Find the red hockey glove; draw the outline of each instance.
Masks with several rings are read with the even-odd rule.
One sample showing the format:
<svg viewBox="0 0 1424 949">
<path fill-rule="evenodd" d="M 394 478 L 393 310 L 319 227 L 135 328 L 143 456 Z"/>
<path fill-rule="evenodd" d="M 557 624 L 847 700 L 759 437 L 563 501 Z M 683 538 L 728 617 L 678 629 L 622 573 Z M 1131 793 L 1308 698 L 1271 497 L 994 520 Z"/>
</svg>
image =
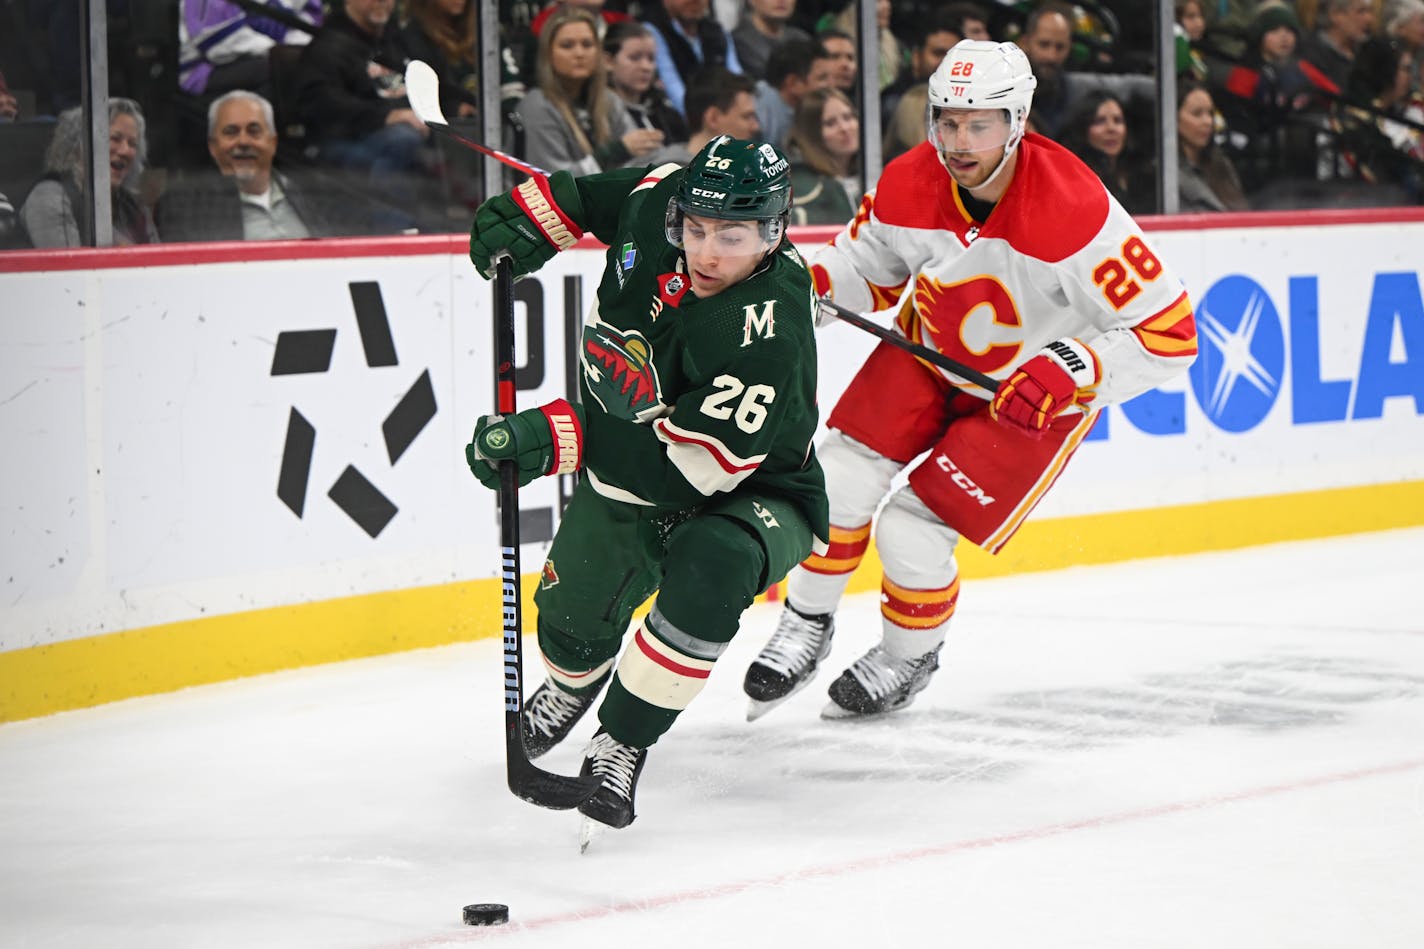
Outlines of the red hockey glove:
<svg viewBox="0 0 1424 949">
<path fill-rule="evenodd" d="M 1094 388 L 1101 379 L 1101 368 L 1095 352 L 1073 337 L 1053 341 L 1020 366 L 999 386 L 990 406 L 991 415 L 1000 422 L 1020 430 L 1035 438 L 1041 437 L 1053 420 L 1073 405 L 1086 406 L 1095 398 Z"/>
<path fill-rule="evenodd" d="M 481 417 L 477 422 L 471 443 L 466 446 L 466 459 L 472 471 L 482 484 L 496 491 L 499 486 L 499 462 L 506 460 L 515 460 L 519 470 L 519 485 L 523 487 L 536 478 L 544 475 L 569 473 L 578 469 L 582 460 L 583 422 L 580 407 L 560 399 L 538 408 L 526 410 L 507 417 L 495 415 Z"/>
<path fill-rule="evenodd" d="M 494 259 L 500 251 L 507 250 L 511 256 L 513 276 L 519 277 L 538 269 L 556 253 L 573 245 L 584 233 L 577 220 L 583 216 L 582 202 L 572 175 L 567 172 L 559 172 L 547 179 L 531 178 L 508 193 L 492 196 L 477 209 L 471 231 L 470 256 L 477 269 L 488 278 L 494 274 Z"/>
</svg>

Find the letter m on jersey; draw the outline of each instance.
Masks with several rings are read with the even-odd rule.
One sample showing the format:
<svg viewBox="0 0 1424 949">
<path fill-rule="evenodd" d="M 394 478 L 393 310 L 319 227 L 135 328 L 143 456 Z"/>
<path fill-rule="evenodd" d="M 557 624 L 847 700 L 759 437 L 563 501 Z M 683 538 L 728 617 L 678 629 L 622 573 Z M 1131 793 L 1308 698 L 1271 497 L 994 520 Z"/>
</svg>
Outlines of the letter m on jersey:
<svg viewBox="0 0 1424 949">
<path fill-rule="evenodd" d="M 759 314 L 755 304 L 749 304 L 744 307 L 745 317 L 743 347 L 751 345 L 753 338 L 753 333 L 760 337 L 769 338 L 774 337 L 774 308 L 775 300 L 763 301 Z"/>
</svg>

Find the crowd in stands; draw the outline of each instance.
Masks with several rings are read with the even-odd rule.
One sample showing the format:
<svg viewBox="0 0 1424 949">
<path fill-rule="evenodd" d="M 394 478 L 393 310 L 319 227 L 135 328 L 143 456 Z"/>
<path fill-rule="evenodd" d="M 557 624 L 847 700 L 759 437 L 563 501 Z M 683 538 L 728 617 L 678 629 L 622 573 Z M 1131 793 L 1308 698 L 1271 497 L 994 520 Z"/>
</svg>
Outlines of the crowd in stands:
<svg viewBox="0 0 1424 949">
<path fill-rule="evenodd" d="M 925 141 L 926 78 L 963 37 L 1017 42 L 1039 78 L 1030 127 L 1076 152 L 1134 215 L 1158 211 L 1157 94 L 1152 24 L 1133 0 L 1075 4 L 1054 0 L 880 0 L 874 4 L 879 68 L 867 78 L 857 58 L 860 11 L 850 0 L 489 0 L 498 3 L 502 149 L 541 169 L 583 174 L 613 167 L 685 160 L 717 133 L 766 139 L 785 149 L 793 161 L 795 223 L 842 223 L 853 214 L 862 192 L 860 85 L 872 81 L 886 163 Z M 481 136 L 479 17 L 473 0 L 127 0 L 111 3 L 110 189 L 114 242 L 293 238 L 462 229 L 481 196 L 479 157 L 433 138 L 405 98 L 404 65 L 420 58 L 436 69 L 444 114 L 472 137 Z M 1178 204 L 1182 211 L 1421 203 L 1424 194 L 1424 0 L 1176 0 Z M 0 17 L 0 140 L 17 143 L 0 164 L 0 245 L 73 246 L 86 243 L 86 133 L 78 107 L 77 27 L 42 4 L 7 4 Z"/>
</svg>

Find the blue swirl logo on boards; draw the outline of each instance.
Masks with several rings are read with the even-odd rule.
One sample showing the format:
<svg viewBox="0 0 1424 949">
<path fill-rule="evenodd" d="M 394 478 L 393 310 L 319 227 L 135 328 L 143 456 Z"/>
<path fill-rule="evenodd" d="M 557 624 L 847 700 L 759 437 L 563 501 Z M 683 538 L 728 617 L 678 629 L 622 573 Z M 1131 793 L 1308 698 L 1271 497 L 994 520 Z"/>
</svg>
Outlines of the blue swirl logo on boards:
<svg viewBox="0 0 1424 949">
<path fill-rule="evenodd" d="M 1197 316 L 1199 355 L 1189 370 L 1190 383 L 1200 407 L 1217 427 L 1228 432 L 1245 432 L 1259 425 L 1270 411 L 1280 393 L 1285 369 L 1285 341 L 1280 316 L 1268 293 L 1251 278 L 1235 274 L 1218 280 L 1198 303 Z"/>
</svg>

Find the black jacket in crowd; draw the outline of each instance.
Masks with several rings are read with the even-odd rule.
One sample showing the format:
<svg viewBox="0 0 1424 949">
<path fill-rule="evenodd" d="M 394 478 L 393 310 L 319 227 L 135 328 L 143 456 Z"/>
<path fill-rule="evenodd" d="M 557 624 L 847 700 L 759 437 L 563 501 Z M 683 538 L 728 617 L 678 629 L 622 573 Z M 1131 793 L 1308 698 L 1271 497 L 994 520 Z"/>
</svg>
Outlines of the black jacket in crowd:
<svg viewBox="0 0 1424 949">
<path fill-rule="evenodd" d="M 368 66 L 374 60 L 392 71 L 391 81 L 403 81 L 404 68 L 410 57 L 399 28 L 389 23 L 379 38 L 373 37 L 358 28 L 341 9 L 332 13 L 303 52 L 298 67 L 297 94 L 300 111 L 309 136 L 318 142 L 360 139 L 383 128 L 390 111 L 410 107 L 404 95 L 388 98 L 382 96 L 383 83 L 369 75 Z"/>
</svg>

